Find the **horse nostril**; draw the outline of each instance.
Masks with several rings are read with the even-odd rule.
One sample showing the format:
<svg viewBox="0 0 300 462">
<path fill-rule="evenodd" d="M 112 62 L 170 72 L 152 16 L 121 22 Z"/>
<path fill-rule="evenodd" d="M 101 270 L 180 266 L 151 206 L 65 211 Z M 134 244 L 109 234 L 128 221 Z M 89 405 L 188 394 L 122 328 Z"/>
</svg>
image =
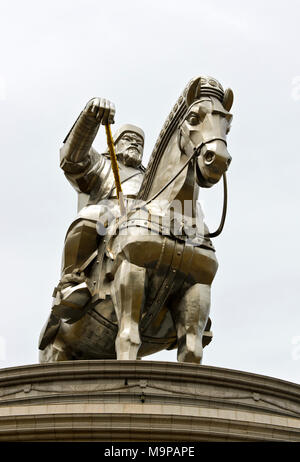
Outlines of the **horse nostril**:
<svg viewBox="0 0 300 462">
<path fill-rule="evenodd" d="M 204 156 L 204 162 L 206 165 L 210 165 L 215 159 L 215 154 L 211 151 L 207 151 Z"/>
<path fill-rule="evenodd" d="M 227 168 L 230 166 L 232 159 L 233 158 L 228 158 L 226 162 L 227 166 Z"/>
</svg>

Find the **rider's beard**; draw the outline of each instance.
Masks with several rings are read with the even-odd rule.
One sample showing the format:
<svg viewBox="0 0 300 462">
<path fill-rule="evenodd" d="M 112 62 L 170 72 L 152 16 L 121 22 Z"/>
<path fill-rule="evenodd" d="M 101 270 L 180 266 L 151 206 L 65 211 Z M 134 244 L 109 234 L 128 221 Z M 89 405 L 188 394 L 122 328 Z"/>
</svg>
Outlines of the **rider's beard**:
<svg viewBox="0 0 300 462">
<path fill-rule="evenodd" d="M 121 158 L 124 165 L 132 167 L 138 167 L 141 163 L 141 155 L 138 149 L 130 147 L 131 148 L 126 149 L 121 155 Z"/>
</svg>

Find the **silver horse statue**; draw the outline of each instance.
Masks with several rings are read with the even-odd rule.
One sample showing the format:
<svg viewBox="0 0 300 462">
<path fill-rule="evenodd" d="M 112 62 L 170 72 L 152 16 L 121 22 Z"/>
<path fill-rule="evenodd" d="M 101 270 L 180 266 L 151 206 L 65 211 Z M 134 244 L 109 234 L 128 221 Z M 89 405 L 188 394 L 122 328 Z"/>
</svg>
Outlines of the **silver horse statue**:
<svg viewBox="0 0 300 462">
<path fill-rule="evenodd" d="M 199 209 L 197 201 L 200 187 L 210 188 L 223 178 L 226 194 L 226 173 L 231 160 L 227 147 L 226 137 L 229 130 L 232 117 L 230 111 L 233 101 L 232 89 L 224 91 L 219 82 L 211 78 L 198 77 L 190 81 L 174 106 L 161 131 L 148 164 L 138 198 L 125 215 L 117 217 L 109 223 L 98 223 L 102 231 L 105 227 L 105 236 L 99 240 L 97 255 L 85 270 L 91 296 L 83 309 L 78 310 L 76 321 L 60 320 L 50 342 L 40 353 L 40 362 L 81 359 L 107 359 L 134 360 L 163 350 L 177 348 L 177 359 L 181 362 L 201 363 L 204 348 L 211 340 L 209 311 L 211 288 L 218 266 L 211 238 L 220 233 L 224 223 L 226 204 L 223 208 L 222 222 L 217 232 L 209 233 Z"/>
</svg>

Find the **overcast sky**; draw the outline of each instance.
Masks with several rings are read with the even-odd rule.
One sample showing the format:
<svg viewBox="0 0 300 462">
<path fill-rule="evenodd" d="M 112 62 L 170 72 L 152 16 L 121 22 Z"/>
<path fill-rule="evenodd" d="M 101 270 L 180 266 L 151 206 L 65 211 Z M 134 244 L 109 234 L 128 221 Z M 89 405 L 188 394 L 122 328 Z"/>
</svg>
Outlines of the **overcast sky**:
<svg viewBox="0 0 300 462">
<path fill-rule="evenodd" d="M 204 351 L 204 364 L 243 370 L 300 382 L 299 249 L 300 161 L 300 76 L 299 41 L 300 1 L 251 0 L 247 2 L 212 0 L 58 0 L 1 0 L 0 7 L 1 62 L 0 67 L 1 167 L 1 287 L 0 368 L 35 363 L 38 359 L 37 345 L 39 333 L 49 313 L 53 288 L 59 280 L 61 254 L 66 230 L 76 214 L 76 194 L 59 169 L 59 149 L 66 134 L 86 102 L 93 96 L 106 97 L 116 104 L 116 127 L 124 123 L 140 125 L 146 133 L 145 158 L 146 163 L 165 118 L 188 81 L 196 75 L 212 75 L 226 87 L 230 86 L 235 94 L 232 129 L 228 138 L 228 147 L 233 160 L 228 174 L 229 188 L 229 210 L 224 232 L 215 240 L 219 269 L 213 285 L 211 313 L 214 340 Z M 212 232 L 218 225 L 222 204 L 222 184 L 200 193 L 205 209 L 207 222 Z M 175 351 L 156 354 L 154 359 L 174 361 Z M 100 149 L 104 141 L 103 128 L 94 146 Z"/>
</svg>

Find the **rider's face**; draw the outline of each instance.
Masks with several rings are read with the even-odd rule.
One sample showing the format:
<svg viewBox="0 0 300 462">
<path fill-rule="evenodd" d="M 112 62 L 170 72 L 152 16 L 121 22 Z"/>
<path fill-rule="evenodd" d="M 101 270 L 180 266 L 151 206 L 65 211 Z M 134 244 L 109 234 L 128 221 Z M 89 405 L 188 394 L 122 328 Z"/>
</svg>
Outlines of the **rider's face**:
<svg viewBox="0 0 300 462">
<path fill-rule="evenodd" d="M 116 145 L 116 153 L 120 159 L 125 165 L 135 167 L 140 166 L 142 159 L 144 142 L 141 136 L 135 133 L 131 132 L 125 132 L 122 136 L 118 141 Z"/>
</svg>

